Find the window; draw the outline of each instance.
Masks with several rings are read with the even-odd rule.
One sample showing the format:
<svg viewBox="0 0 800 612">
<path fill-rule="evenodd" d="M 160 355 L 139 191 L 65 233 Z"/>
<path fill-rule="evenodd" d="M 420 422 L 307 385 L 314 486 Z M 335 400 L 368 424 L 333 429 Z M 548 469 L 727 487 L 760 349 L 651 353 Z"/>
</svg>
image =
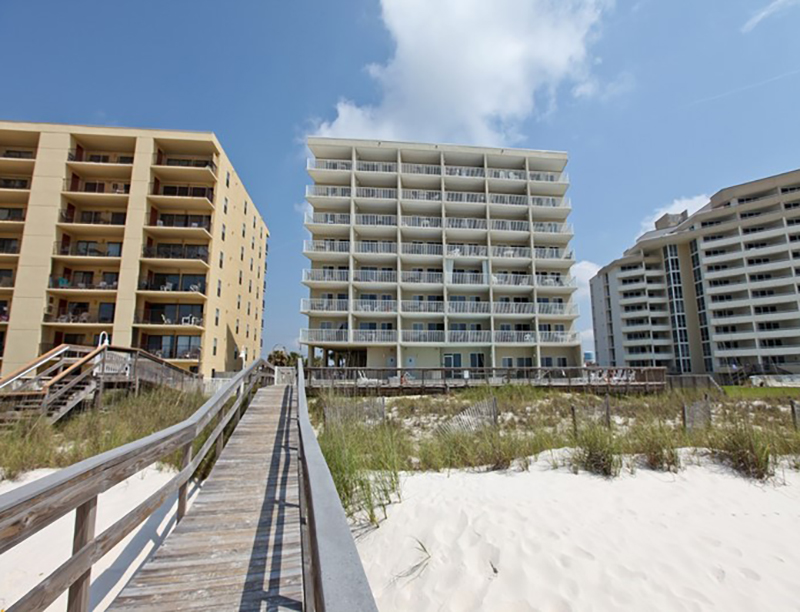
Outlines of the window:
<svg viewBox="0 0 800 612">
<path fill-rule="evenodd" d="M 218 307 L 215 311 L 215 326 L 219 326 L 220 315 L 220 311 Z"/>
<path fill-rule="evenodd" d="M 219 261 L 219 267 L 222 268 L 223 268 L 224 260 L 224 254 L 221 250 L 220 252 Z"/>
<path fill-rule="evenodd" d="M 247 304 L 247 315 L 249 316 L 251 313 L 251 304 L 249 301 Z"/>
<path fill-rule="evenodd" d="M 235 324 L 235 333 L 238 334 L 239 332 L 239 320 L 237 317 Z"/>
<path fill-rule="evenodd" d="M 240 295 L 238 296 L 237 297 L 237 310 L 241 310 L 241 295 Z"/>
<path fill-rule="evenodd" d="M 250 261 L 250 271 L 252 272 L 254 269 L 254 260 L 251 256 Z"/>
<path fill-rule="evenodd" d="M 246 215 L 247 213 L 248 203 L 246 199 L 244 202 L 244 214 Z"/>
<path fill-rule="evenodd" d="M 224 241 L 226 236 L 226 225 L 223 223 L 221 227 L 221 240 Z"/>
<path fill-rule="evenodd" d="M 230 171 L 226 172 L 226 187 L 230 187 Z"/>
<path fill-rule="evenodd" d="M 245 238 L 246 236 L 246 223 L 243 222 L 242 225 L 242 237 Z"/>
<path fill-rule="evenodd" d="M 223 213 L 226 214 L 227 214 L 228 210 L 228 198 L 226 197 L 224 198 Z"/>
<path fill-rule="evenodd" d="M 243 245 L 240 250 L 240 261 L 244 261 L 244 259 L 245 249 Z"/>
<path fill-rule="evenodd" d="M 252 293 L 252 279 L 249 280 L 249 285 L 248 289 L 249 293 Z"/>
<path fill-rule="evenodd" d="M 241 286 L 243 278 L 242 276 L 242 272 L 240 269 L 239 274 L 239 283 Z"/>
<path fill-rule="evenodd" d="M 217 291 L 217 296 L 221 298 L 222 284 L 221 280 L 218 280 Z"/>
<path fill-rule="evenodd" d="M 214 338 L 213 340 L 212 351 L 212 355 L 215 356 L 217 355 L 218 342 L 217 338 Z"/>
<path fill-rule="evenodd" d="M 246 338 L 249 338 L 250 334 L 250 329 L 249 322 L 246 326 Z"/>
</svg>

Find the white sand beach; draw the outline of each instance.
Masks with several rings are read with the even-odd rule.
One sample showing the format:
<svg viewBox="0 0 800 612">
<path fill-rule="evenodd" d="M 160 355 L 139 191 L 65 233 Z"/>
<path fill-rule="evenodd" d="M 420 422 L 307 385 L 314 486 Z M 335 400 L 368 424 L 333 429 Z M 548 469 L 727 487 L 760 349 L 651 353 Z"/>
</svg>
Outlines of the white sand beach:
<svg viewBox="0 0 800 612">
<path fill-rule="evenodd" d="M 5 609 L 36 585 L 71 556 L 74 520 L 74 512 L 55 522 L 4 554 L 0 555 L 0 610 Z M 98 562 L 93 568 L 91 591 L 91 609 L 95 611 L 105 610 L 133 574 L 157 545 L 161 543 L 175 525 L 176 497 L 174 494 L 134 531 Z M 97 530 L 98 534 L 170 480 L 175 474 L 173 470 L 150 467 L 135 475 L 101 495 L 98 500 Z M 29 472 L 21 480 L 0 482 L 0 495 L 55 471 L 46 468 Z M 66 593 L 47 609 L 52 612 L 66 610 Z M 197 489 L 190 489 L 194 497 Z"/>
<path fill-rule="evenodd" d="M 473 611 L 494 612 L 548 611 L 739 611 L 800 612 L 800 472 L 788 469 L 766 484 L 749 480 L 715 464 L 687 465 L 676 475 L 641 469 L 610 480 L 563 468 L 553 469 L 546 453 L 528 471 L 426 473 L 405 475 L 402 502 L 389 507 L 388 519 L 358 540 L 358 547 L 381 612 Z"/>
</svg>

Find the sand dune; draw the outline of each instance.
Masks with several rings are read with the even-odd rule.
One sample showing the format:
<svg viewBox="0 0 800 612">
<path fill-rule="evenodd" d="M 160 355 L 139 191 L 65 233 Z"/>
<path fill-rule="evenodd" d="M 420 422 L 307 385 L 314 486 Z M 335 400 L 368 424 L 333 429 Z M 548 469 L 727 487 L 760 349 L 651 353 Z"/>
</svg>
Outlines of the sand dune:
<svg viewBox="0 0 800 612">
<path fill-rule="evenodd" d="M 381 611 L 681 611 L 800 611 L 800 472 L 786 470 L 770 483 L 755 483 L 716 465 L 688 465 L 677 475 L 638 470 L 610 481 L 586 474 L 573 475 L 566 467 L 553 470 L 545 454 L 526 472 L 414 474 L 404 477 L 402 502 L 391 507 L 387 521 L 358 540 L 358 547 Z"/>
</svg>

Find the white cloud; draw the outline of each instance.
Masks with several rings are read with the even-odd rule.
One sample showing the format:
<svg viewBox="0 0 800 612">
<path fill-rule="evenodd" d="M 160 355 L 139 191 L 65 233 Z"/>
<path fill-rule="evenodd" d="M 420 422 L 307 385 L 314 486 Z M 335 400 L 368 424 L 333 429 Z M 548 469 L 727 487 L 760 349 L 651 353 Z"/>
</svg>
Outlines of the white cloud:
<svg viewBox="0 0 800 612">
<path fill-rule="evenodd" d="M 577 84 L 573 90 L 573 95 L 578 98 L 596 98 L 603 102 L 607 102 L 624 96 L 632 92 L 636 84 L 634 75 L 629 72 L 622 72 L 612 81 L 605 83 L 593 76 L 589 77 L 581 83 Z"/>
<path fill-rule="evenodd" d="M 709 196 L 704 194 L 695 196 L 678 198 L 669 204 L 656 210 L 651 214 L 644 218 L 641 222 L 639 236 L 654 229 L 654 224 L 659 218 L 665 214 L 676 214 L 688 210 L 690 215 L 698 210 L 709 202 Z"/>
<path fill-rule="evenodd" d="M 583 350 L 593 350 L 594 346 L 591 311 L 591 303 L 589 282 L 597 273 L 600 269 L 599 265 L 593 262 L 587 260 L 583 260 L 576 263 L 572 268 L 572 274 L 576 279 L 578 288 L 575 294 L 574 298 L 580 309 L 580 316 L 577 322 L 577 327 L 580 333 Z"/>
<path fill-rule="evenodd" d="M 310 203 L 306 201 L 301 201 L 303 202 L 298 202 L 293 205 L 293 208 L 296 213 L 303 215 L 313 212 L 313 208 Z"/>
<path fill-rule="evenodd" d="M 581 342 L 583 351 L 595 351 L 594 336 L 594 331 L 592 327 L 582 330 L 580 333 Z"/>
<path fill-rule="evenodd" d="M 499 145 L 519 142 L 522 121 L 554 107 L 558 88 L 568 84 L 583 97 L 610 96 L 632 85 L 632 77 L 623 75 L 619 84 L 601 85 L 590 72 L 594 61 L 588 49 L 596 39 L 602 15 L 613 6 L 614 0 L 466 0 L 381 0 L 383 21 L 395 44 L 394 55 L 384 64 L 372 64 L 366 69 L 379 88 L 380 98 L 375 105 L 360 105 L 344 98 L 336 105 L 337 117 L 317 124 L 317 136 L 358 137 L 398 140 L 422 140 Z"/>
<path fill-rule="evenodd" d="M 755 13 L 741 28 L 742 33 L 749 33 L 765 19 L 780 12 L 787 10 L 792 7 L 800 5 L 800 0 L 772 0 L 770 4 Z"/>
</svg>

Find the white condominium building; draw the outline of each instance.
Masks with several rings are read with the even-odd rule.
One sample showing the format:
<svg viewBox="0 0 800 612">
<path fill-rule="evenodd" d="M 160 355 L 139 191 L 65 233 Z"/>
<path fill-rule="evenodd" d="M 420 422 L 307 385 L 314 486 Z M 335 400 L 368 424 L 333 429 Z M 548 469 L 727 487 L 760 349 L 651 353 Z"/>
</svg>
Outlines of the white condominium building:
<svg viewBox="0 0 800 612">
<path fill-rule="evenodd" d="M 307 143 L 314 156 L 307 167 L 314 184 L 306 190 L 311 209 L 304 222 L 311 235 L 303 249 L 311 264 L 303 273 L 303 283 L 309 287 L 309 298 L 302 300 L 301 311 L 308 316 L 308 328 L 301 331 L 301 342 L 309 347 L 310 356 L 321 348 L 324 363 L 362 367 L 563 367 L 580 365 L 580 339 L 572 328 L 578 313 L 572 299 L 576 284 L 569 273 L 575 260 L 569 245 L 574 232 L 567 222 L 570 209 L 565 153 L 446 145 L 312 138 Z"/>
<path fill-rule="evenodd" d="M 714 195 L 706 206 L 693 214 L 666 215 L 656 222 L 656 229 L 643 235 L 622 257 L 601 269 L 591 282 L 594 333 L 598 363 L 607 366 L 665 366 L 680 373 L 731 373 L 776 366 L 796 373 L 800 370 L 800 170 L 728 188 Z"/>
</svg>

